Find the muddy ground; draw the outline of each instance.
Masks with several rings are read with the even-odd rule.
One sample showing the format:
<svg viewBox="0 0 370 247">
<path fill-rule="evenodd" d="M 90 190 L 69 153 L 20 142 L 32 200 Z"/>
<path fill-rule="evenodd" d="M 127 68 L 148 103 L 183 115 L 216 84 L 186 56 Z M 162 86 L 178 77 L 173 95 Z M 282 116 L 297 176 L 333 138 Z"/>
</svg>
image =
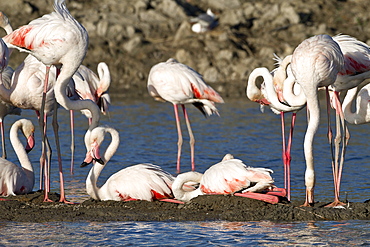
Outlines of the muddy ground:
<svg viewBox="0 0 370 247">
<path fill-rule="evenodd" d="M 331 208 L 323 207 L 329 202 L 323 203 L 317 202 L 314 207 L 300 207 L 303 201 L 289 203 L 284 200 L 275 205 L 252 199 L 235 196 L 212 195 L 200 196 L 185 204 L 178 204 L 167 202 L 160 202 L 134 201 L 126 202 L 86 200 L 82 203 L 70 205 L 56 202 L 52 203 L 43 203 L 43 193 L 39 191 L 30 194 L 14 197 L 7 197 L 5 201 L 0 201 L 0 221 L 35 222 L 68 221 L 96 221 L 100 222 L 111 221 L 200 221 L 215 220 L 238 221 L 258 221 L 262 220 L 277 221 L 314 221 L 327 220 L 331 221 L 346 220 L 370 220 L 370 200 L 360 203 L 353 203 L 349 202 L 345 208 Z M 59 197 L 57 193 L 51 193 L 50 198 L 57 201 Z"/>
</svg>

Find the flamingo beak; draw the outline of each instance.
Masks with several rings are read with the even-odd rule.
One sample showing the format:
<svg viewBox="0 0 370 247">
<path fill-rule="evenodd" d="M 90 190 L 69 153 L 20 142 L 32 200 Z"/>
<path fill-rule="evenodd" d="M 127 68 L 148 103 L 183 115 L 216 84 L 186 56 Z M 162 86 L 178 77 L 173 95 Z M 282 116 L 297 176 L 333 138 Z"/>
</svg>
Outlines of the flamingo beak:
<svg viewBox="0 0 370 247">
<path fill-rule="evenodd" d="M 34 136 L 33 134 L 27 138 L 27 144 L 25 148 L 26 152 L 28 153 L 34 148 L 35 144 Z"/>
<path fill-rule="evenodd" d="M 92 145 L 92 146 L 91 150 L 87 152 L 85 159 L 81 165 L 79 166 L 81 167 L 85 167 L 94 161 L 95 161 L 103 165 L 104 165 L 104 162 L 100 155 L 100 150 L 99 146 L 95 141 Z"/>
</svg>

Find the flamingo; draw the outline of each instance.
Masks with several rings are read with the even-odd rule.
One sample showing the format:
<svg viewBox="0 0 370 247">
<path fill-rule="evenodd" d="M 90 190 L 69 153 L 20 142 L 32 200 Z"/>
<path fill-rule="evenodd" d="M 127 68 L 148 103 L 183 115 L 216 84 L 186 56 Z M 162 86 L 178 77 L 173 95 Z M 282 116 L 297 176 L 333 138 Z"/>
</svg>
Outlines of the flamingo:
<svg viewBox="0 0 370 247">
<path fill-rule="evenodd" d="M 100 62 L 97 67 L 98 76 L 91 70 L 82 64 L 72 78 L 74 82 L 76 95 L 81 99 L 90 99 L 99 106 L 101 112 L 105 115 L 108 113 L 108 109 L 110 104 L 110 97 L 108 91 L 111 81 L 110 72 L 107 64 L 103 62 Z M 71 173 L 73 173 L 74 159 L 74 121 L 73 112 L 71 109 L 70 113 L 71 121 L 71 151 L 72 155 L 71 162 L 71 168 L 70 166 Z M 86 110 L 81 110 L 82 114 L 84 114 L 89 120 L 89 125 L 91 122 L 92 117 L 90 111 Z"/>
<path fill-rule="evenodd" d="M 364 124 L 370 122 L 370 83 L 368 83 L 358 91 L 358 87 L 353 88 L 347 91 L 347 93 L 343 101 L 342 106 L 345 120 L 349 123 L 358 125 L 359 124 Z M 355 99 L 356 101 L 355 111 L 353 112 L 351 108 L 352 104 Z"/>
<path fill-rule="evenodd" d="M 13 73 L 13 69 L 10 67 L 6 65 L 8 65 L 9 57 L 9 51 L 6 45 L 0 37 L 0 83 L 5 85 L 5 87 L 9 88 L 10 80 L 11 77 Z M 6 102 L 0 99 L 0 128 L 2 144 L 2 158 L 6 159 L 7 157 L 6 149 L 5 144 L 4 122 L 4 118 L 8 115 L 19 115 L 21 114 L 21 110 L 13 105 Z M 0 11 L 0 19 L 1 21 L 1 16 L 2 16 Z M 0 21 L 0 27 L 2 25 Z"/>
<path fill-rule="evenodd" d="M 313 154 L 313 139 L 319 125 L 320 117 L 320 113 L 318 95 L 318 87 L 331 85 L 335 82 L 338 73 L 343 69 L 344 63 L 344 58 L 338 43 L 333 40 L 329 35 L 317 35 L 303 41 L 294 51 L 292 56 L 291 67 L 294 76 L 301 87 L 307 99 L 307 106 L 309 113 L 309 120 L 304 140 L 304 151 L 306 163 L 305 181 L 306 189 L 306 196 L 305 203 L 301 206 L 309 206 L 314 204 L 314 196 L 315 176 Z"/>
<path fill-rule="evenodd" d="M 191 199 L 200 195 L 209 194 L 233 194 L 239 191 L 246 192 L 260 192 L 275 186 L 272 184 L 274 182 L 270 175 L 274 171 L 264 168 L 257 168 L 247 167 L 240 159 L 235 159 L 231 154 L 227 154 L 221 162 L 213 165 L 204 172 L 204 174 L 192 171 L 180 174 L 176 177 L 172 185 L 172 188 L 175 198 L 182 201 L 190 201 Z M 189 182 L 194 182 L 199 183 L 199 187 L 192 191 L 185 191 L 183 186 Z M 255 184 L 251 186 L 254 182 Z"/>
<path fill-rule="evenodd" d="M 93 199 L 100 200 L 113 200 L 117 201 L 138 200 L 144 200 L 149 201 L 172 198 L 171 186 L 174 178 L 168 173 L 163 170 L 158 166 L 150 164 L 138 164 L 123 169 L 114 174 L 99 188 L 96 185 L 99 175 L 104 167 L 115 153 L 119 145 L 119 132 L 110 127 L 97 127 L 91 132 L 90 139 L 91 148 L 87 153 L 86 158 L 80 167 L 86 166 L 94 160 L 94 164 L 89 173 L 86 180 L 86 188 L 87 192 Z M 99 149 L 106 133 L 111 134 L 111 142 L 101 158 Z"/>
<path fill-rule="evenodd" d="M 343 112 L 339 97 L 339 93 L 355 87 L 361 83 L 361 82 L 370 77 L 370 48 L 364 43 L 348 35 L 335 35 L 332 39 L 339 45 L 344 60 L 344 64 L 338 73 L 334 82 L 327 87 L 327 97 L 329 103 L 329 96 L 330 97 L 332 106 L 336 111 L 336 117 L 337 119 L 336 124 L 337 128 L 335 140 L 335 155 L 332 151 L 332 160 L 334 183 L 334 194 L 335 192 L 334 202 L 327 206 L 339 206 L 344 204 L 339 199 L 340 184 L 342 169 L 344 161 L 345 152 L 349 137 L 349 133 L 344 120 Z M 332 135 L 330 127 L 330 121 L 329 104 L 328 102 L 328 126 L 329 124 L 328 135 L 329 142 L 332 147 Z M 340 146 L 339 145 L 342 141 L 342 147 L 340 160 L 338 159 Z M 340 132 L 343 131 L 343 136 Z"/>
<path fill-rule="evenodd" d="M 178 105 L 182 106 L 183 111 L 187 126 L 190 138 L 191 158 L 191 166 L 193 171 L 195 170 L 194 153 L 194 148 L 195 140 L 191 128 L 189 119 L 184 104 L 192 104 L 200 110 L 205 116 L 215 114 L 219 115 L 218 111 L 214 103 L 222 103 L 224 102 L 221 96 L 213 89 L 210 86 L 206 85 L 201 75 L 191 68 L 183 64 L 172 58 L 169 58 L 166 62 L 162 62 L 152 67 L 149 74 L 147 87 L 150 95 L 159 101 L 167 101 L 172 103 L 174 107 L 178 136 L 177 169 L 178 174 L 180 171 L 180 165 L 182 138 L 180 123 L 178 112 Z"/>
<path fill-rule="evenodd" d="M 69 13 L 64 0 L 54 0 L 54 12 L 50 13 L 32 21 L 28 24 L 17 29 L 3 38 L 9 48 L 15 48 L 23 52 L 27 52 L 34 56 L 46 66 L 45 88 L 47 89 L 49 72 L 51 65 L 55 65 L 59 68 L 62 67 L 54 88 L 57 102 L 65 108 L 69 110 L 79 110 L 97 106 L 90 102 L 83 103 L 82 108 L 74 108 L 75 104 L 68 104 L 69 100 L 65 93 L 67 85 L 73 75 L 81 64 L 86 54 L 88 42 L 88 34 L 84 27 Z M 59 170 L 61 185 L 61 202 L 68 202 L 65 197 L 62 167 L 61 160 L 58 160 L 59 164 Z M 44 101 L 40 112 L 41 114 L 40 118 L 44 120 Z M 98 126 L 99 116 L 96 116 L 93 128 Z M 45 190 L 44 200 L 49 201 L 46 189 Z M 43 93 L 43 99 L 46 95 L 46 89 Z M 43 143 L 45 143 L 45 135 L 43 135 Z M 91 132 L 88 130 L 87 135 Z"/>
<path fill-rule="evenodd" d="M 280 114 L 282 127 L 282 156 L 284 167 L 284 186 L 287 191 L 287 198 L 290 202 L 290 167 L 291 157 L 290 153 L 294 127 L 296 116 L 296 112 L 303 108 L 306 102 L 304 100 L 301 105 L 291 106 L 286 103 L 286 98 L 292 99 L 295 95 L 292 88 L 293 88 L 295 79 L 291 72 L 290 65 L 288 68 L 288 63 L 290 63 L 291 56 L 287 56 L 284 60 L 282 60 L 276 56 L 276 61 L 277 59 L 279 67 L 270 72 L 269 72 L 267 68 L 257 68 L 252 71 L 248 79 L 246 94 L 251 101 L 259 102 L 262 106 L 269 105 L 272 111 L 277 114 Z M 285 127 L 285 123 L 284 116 L 286 112 L 292 112 L 292 116 L 290 132 L 287 145 L 286 146 Z M 257 78 L 261 76 L 264 80 L 260 88 L 258 88 L 256 84 Z M 285 92 L 290 90 L 290 94 Z"/>
<path fill-rule="evenodd" d="M 0 195 L 3 196 L 26 194 L 32 191 L 34 184 L 34 176 L 33 167 L 27 155 L 26 151 L 30 151 L 34 146 L 34 127 L 31 121 L 26 119 L 20 119 L 13 124 L 10 130 L 10 139 L 13 147 L 19 160 L 21 167 L 5 159 L 0 158 Z M 19 141 L 18 132 L 21 129 L 27 140 L 27 145 L 25 150 L 20 140 Z"/>
</svg>

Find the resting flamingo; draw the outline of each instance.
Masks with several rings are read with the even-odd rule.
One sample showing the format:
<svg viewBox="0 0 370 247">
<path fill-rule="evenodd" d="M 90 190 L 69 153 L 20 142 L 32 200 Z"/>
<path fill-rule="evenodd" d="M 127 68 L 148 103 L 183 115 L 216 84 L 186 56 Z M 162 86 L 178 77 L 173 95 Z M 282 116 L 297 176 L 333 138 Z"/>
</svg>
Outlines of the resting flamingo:
<svg viewBox="0 0 370 247">
<path fill-rule="evenodd" d="M 9 51 L 6 45 L 0 37 L 0 83 L 5 85 L 5 87 L 9 88 L 10 86 L 10 80 L 13 73 L 13 69 L 10 67 L 6 65 L 8 65 L 9 57 Z M 21 110 L 13 105 L 6 102 L 0 99 L 0 128 L 2 144 L 2 158 L 6 159 L 7 157 L 5 142 L 4 123 L 4 118 L 8 115 L 19 115 L 21 114 Z M 1 11 L 0 13 L 0 18 L 1 16 Z M 1 25 L 1 20 L 0 22 L 0 27 Z"/>
<path fill-rule="evenodd" d="M 66 7 L 64 0 L 55 0 L 53 6 L 55 11 L 32 21 L 27 25 L 22 26 L 4 37 L 4 40 L 10 48 L 16 48 L 23 52 L 27 52 L 34 56 L 47 66 L 46 70 L 45 87 L 47 89 L 49 72 L 51 65 L 54 65 L 60 68 L 62 64 L 62 69 L 59 75 L 54 88 L 57 102 L 65 108 L 69 110 L 77 110 L 86 109 L 85 105 L 81 108 L 68 108 L 68 99 L 65 92 L 68 83 L 73 75 L 81 64 L 86 54 L 88 42 L 88 34 L 84 27 L 76 20 L 72 16 Z M 60 159 L 59 161 L 59 170 L 61 185 L 61 202 L 68 202 L 65 197 L 62 167 Z M 44 118 L 44 102 L 40 112 L 42 120 Z M 99 118 L 97 115 L 93 127 L 98 125 Z M 49 200 L 46 189 L 44 201 Z M 98 108 L 92 103 L 89 102 L 85 104 Z M 43 93 L 43 99 L 46 95 L 46 89 Z M 69 107 L 75 106 L 70 104 Z M 43 134 L 43 142 L 45 137 Z M 87 134 L 91 133 L 88 130 Z"/>
<path fill-rule="evenodd" d="M 178 174 L 180 171 L 180 165 L 182 138 L 180 123 L 178 112 L 178 105 L 182 106 L 183 111 L 187 126 L 190 138 L 191 158 L 191 166 L 193 171 L 195 170 L 194 153 L 194 148 L 195 140 L 191 128 L 189 119 L 184 104 L 192 104 L 196 107 L 206 116 L 212 115 L 213 113 L 218 114 L 218 110 L 215 106 L 214 102 L 218 103 L 222 103 L 224 102 L 221 96 L 213 89 L 210 86 L 206 85 L 201 75 L 191 68 L 183 64 L 172 58 L 169 58 L 166 62 L 162 62 L 152 67 L 149 74 L 147 87 L 150 95 L 159 101 L 167 101 L 172 103 L 174 107 L 178 136 L 177 169 Z"/>
<path fill-rule="evenodd" d="M 20 119 L 13 124 L 10 130 L 10 139 L 13 147 L 21 165 L 20 167 L 13 163 L 5 159 L 0 158 L 0 195 L 3 196 L 26 194 L 32 191 L 34 184 L 34 175 L 33 168 L 32 164 L 29 159 L 26 151 L 30 151 L 34 146 L 34 127 L 31 121 L 24 119 Z M 19 140 L 18 133 L 20 129 L 27 140 L 27 144 L 26 149 L 22 146 L 22 142 Z"/>
<path fill-rule="evenodd" d="M 203 174 L 193 171 L 180 174 L 176 177 L 173 183 L 172 188 L 175 198 L 182 201 L 190 201 L 191 199 L 200 195 L 209 194 L 233 194 L 239 191 L 246 192 L 260 192 L 270 188 L 274 187 L 273 182 L 274 182 L 271 176 L 272 170 L 264 168 L 257 168 L 247 167 L 240 159 L 236 159 L 230 154 L 226 154 L 222 161 L 208 168 Z M 199 183 L 199 187 L 192 191 L 186 191 L 183 189 L 184 183 L 193 182 Z"/>
<path fill-rule="evenodd" d="M 294 125 L 296 117 L 296 112 L 303 108 L 306 102 L 302 101 L 301 105 L 291 106 L 287 104 L 285 98 L 290 99 L 295 96 L 293 89 L 295 79 L 291 72 L 289 65 L 291 55 L 282 60 L 276 56 L 279 66 L 270 73 L 267 68 L 257 68 L 252 71 L 249 77 L 246 92 L 247 97 L 252 101 L 260 103 L 262 106 L 269 105 L 272 111 L 277 114 L 280 114 L 281 118 L 282 132 L 282 156 L 284 167 L 284 185 L 287 192 L 287 199 L 290 200 L 290 167 L 291 157 L 290 153 L 293 134 Z M 291 126 L 287 144 L 286 145 L 285 128 L 285 121 L 284 117 L 286 112 L 292 112 Z M 261 89 L 257 87 L 256 82 L 258 77 L 263 77 L 264 81 L 261 85 Z M 285 92 L 290 90 L 290 92 Z"/>
<path fill-rule="evenodd" d="M 342 106 L 345 120 L 349 123 L 358 125 L 359 124 L 364 124 L 370 122 L 370 83 L 368 83 L 359 90 L 358 91 L 358 87 L 353 88 L 347 91 L 347 93 L 343 101 Z M 356 103 L 355 106 L 355 111 L 353 112 L 351 108 L 354 99 Z"/>
<path fill-rule="evenodd" d="M 344 63 L 344 58 L 338 43 L 333 40 L 329 35 L 317 35 L 303 41 L 294 51 L 292 56 L 291 67 L 293 74 L 300 85 L 307 98 L 307 106 L 309 113 L 309 120 L 304 140 L 304 151 L 306 163 L 305 181 L 306 189 L 306 199 L 303 206 L 308 206 L 314 204 L 314 194 L 315 178 L 313 154 L 313 139 L 318 127 L 320 119 L 320 112 L 318 96 L 318 87 L 331 85 L 335 82 L 338 73 L 343 69 Z"/>
<path fill-rule="evenodd" d="M 102 170 L 107 164 L 116 151 L 119 145 L 119 133 L 115 129 L 108 127 L 97 127 L 91 132 L 90 139 L 91 148 L 87 153 L 85 161 L 80 165 L 83 167 L 94 161 L 94 163 L 86 179 L 86 189 L 88 194 L 93 198 L 97 200 L 113 200 L 117 201 L 138 200 L 143 200 L 150 201 L 168 198 L 173 198 L 171 188 L 173 177 L 168 173 L 164 171 L 158 166 L 150 164 L 140 164 L 131 166 L 123 169 L 114 174 L 99 188 L 96 185 L 98 178 Z M 100 156 L 100 146 L 104 139 L 106 133 L 111 134 L 111 142 L 101 158 Z"/>
</svg>

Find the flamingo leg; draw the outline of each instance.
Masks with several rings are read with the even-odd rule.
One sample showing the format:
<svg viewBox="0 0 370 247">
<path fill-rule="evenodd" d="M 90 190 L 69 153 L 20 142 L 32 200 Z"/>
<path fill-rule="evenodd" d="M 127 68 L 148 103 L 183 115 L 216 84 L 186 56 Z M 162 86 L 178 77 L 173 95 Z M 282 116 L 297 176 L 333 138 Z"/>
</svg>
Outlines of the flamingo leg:
<svg viewBox="0 0 370 247">
<path fill-rule="evenodd" d="M 55 136 L 56 148 L 57 148 L 58 164 L 59 168 L 60 186 L 60 198 L 59 202 L 67 203 L 72 204 L 71 202 L 67 201 L 65 196 L 64 181 L 62 164 L 61 153 L 59 137 L 58 130 L 59 130 L 59 126 L 57 120 L 57 112 L 58 104 L 55 100 L 54 104 L 54 108 L 53 121 L 52 123 Z"/>
<path fill-rule="evenodd" d="M 2 143 L 2 158 L 5 159 L 7 158 L 6 150 L 5 145 L 5 137 L 3 121 L 1 119 L 0 122 L 1 135 Z"/>
<path fill-rule="evenodd" d="M 178 141 L 177 146 L 178 144 L 177 161 L 177 173 L 180 173 L 180 165 L 181 153 L 181 149 L 183 141 L 181 130 L 180 121 L 178 113 L 178 109 L 177 104 L 174 104 L 174 108 L 176 123 L 178 135 Z"/>
<path fill-rule="evenodd" d="M 286 153 L 286 146 L 285 129 L 285 120 L 284 115 L 286 114 L 282 111 L 283 112 L 280 112 L 281 119 L 282 133 L 282 157 L 284 169 L 284 188 L 287 189 L 287 163 L 286 158 L 287 160 Z"/>
<path fill-rule="evenodd" d="M 333 145 L 332 140 L 333 142 L 333 136 L 331 126 L 331 118 L 330 109 L 331 111 L 330 100 L 329 91 L 328 87 L 326 87 L 326 91 L 327 109 L 327 114 L 328 130 L 327 135 L 328 141 L 330 145 L 330 149 L 332 162 L 332 167 L 334 167 L 335 162 L 335 158 L 333 150 Z"/>
<path fill-rule="evenodd" d="M 344 160 L 346 148 L 348 141 L 347 137 L 347 133 L 349 133 L 344 120 L 344 117 L 340 101 L 339 100 L 339 93 L 334 91 L 334 103 L 336 111 L 336 127 L 335 150 L 335 162 L 333 166 L 333 170 L 334 192 L 334 202 L 333 202 L 326 206 L 329 207 L 342 206 L 346 204 L 339 200 L 340 190 L 340 183 Z M 342 141 L 342 148 L 340 151 L 340 144 Z M 339 154 L 341 151 L 340 157 L 339 159 Z"/>
<path fill-rule="evenodd" d="M 190 139 L 189 144 L 190 142 L 191 158 L 191 163 L 192 171 L 196 170 L 195 169 L 194 155 L 195 143 L 195 139 L 192 131 L 191 126 L 186 109 L 184 105 L 182 105 L 182 107 L 184 115 L 186 122 L 187 127 Z"/>
<path fill-rule="evenodd" d="M 74 172 L 74 155 L 75 151 L 74 129 L 74 117 L 73 110 L 70 110 L 70 119 L 71 137 L 71 147 L 70 145 L 71 153 L 71 159 L 70 168 L 70 172 L 73 176 Z"/>
<path fill-rule="evenodd" d="M 287 170 L 286 168 L 287 174 L 287 198 L 290 202 L 291 196 L 291 180 L 290 176 L 291 166 L 291 148 L 292 144 L 293 134 L 296 118 L 296 114 L 295 111 L 292 115 L 290 130 L 289 135 L 288 142 L 286 150 L 287 164 Z"/>
</svg>

